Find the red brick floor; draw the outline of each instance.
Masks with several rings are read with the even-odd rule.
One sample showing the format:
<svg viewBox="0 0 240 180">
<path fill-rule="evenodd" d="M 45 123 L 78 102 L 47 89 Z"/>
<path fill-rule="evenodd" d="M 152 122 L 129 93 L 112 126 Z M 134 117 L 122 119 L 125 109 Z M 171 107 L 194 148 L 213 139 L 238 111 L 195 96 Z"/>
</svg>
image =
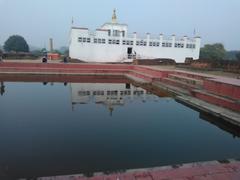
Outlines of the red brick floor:
<svg viewBox="0 0 240 180">
<path fill-rule="evenodd" d="M 186 164 L 176 167 L 169 166 L 154 168 L 134 170 L 129 170 L 123 173 L 116 173 L 108 175 L 105 175 L 101 173 L 97 173 L 92 177 L 87 178 L 82 175 L 71 175 L 65 176 L 45 177 L 39 178 L 36 180 L 240 180 L 240 161 L 235 161 L 235 160 L 228 163 L 220 163 L 216 161 L 207 162 L 201 163 L 196 163 Z"/>
</svg>

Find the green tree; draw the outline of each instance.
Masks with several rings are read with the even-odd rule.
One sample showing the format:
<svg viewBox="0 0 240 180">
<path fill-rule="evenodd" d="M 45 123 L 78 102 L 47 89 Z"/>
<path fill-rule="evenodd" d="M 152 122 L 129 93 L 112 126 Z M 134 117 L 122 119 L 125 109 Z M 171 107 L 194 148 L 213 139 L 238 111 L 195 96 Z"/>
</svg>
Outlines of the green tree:
<svg viewBox="0 0 240 180">
<path fill-rule="evenodd" d="M 21 52 L 29 52 L 29 47 L 25 39 L 21 36 L 17 35 L 13 35 L 12 37 L 11 35 L 5 43 L 4 46 L 4 50 L 8 52 L 10 51 Z"/>
<path fill-rule="evenodd" d="M 202 49 L 201 47 L 200 54 L 200 59 L 215 60 L 223 60 L 225 56 L 226 51 L 223 44 L 219 43 L 214 43 L 216 44 L 206 44 Z"/>
<path fill-rule="evenodd" d="M 239 62 L 240 60 L 240 50 L 237 54 L 236 52 L 236 57 Z"/>
</svg>

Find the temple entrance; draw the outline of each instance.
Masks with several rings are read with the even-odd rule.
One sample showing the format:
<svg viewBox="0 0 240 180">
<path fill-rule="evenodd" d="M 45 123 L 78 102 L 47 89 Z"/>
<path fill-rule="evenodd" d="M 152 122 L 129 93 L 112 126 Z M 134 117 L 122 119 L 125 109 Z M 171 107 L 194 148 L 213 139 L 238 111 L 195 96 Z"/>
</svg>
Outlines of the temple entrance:
<svg viewBox="0 0 240 180">
<path fill-rule="evenodd" d="M 132 54 L 133 48 L 132 47 L 128 47 L 127 50 L 128 55 L 128 59 L 132 59 Z"/>
</svg>

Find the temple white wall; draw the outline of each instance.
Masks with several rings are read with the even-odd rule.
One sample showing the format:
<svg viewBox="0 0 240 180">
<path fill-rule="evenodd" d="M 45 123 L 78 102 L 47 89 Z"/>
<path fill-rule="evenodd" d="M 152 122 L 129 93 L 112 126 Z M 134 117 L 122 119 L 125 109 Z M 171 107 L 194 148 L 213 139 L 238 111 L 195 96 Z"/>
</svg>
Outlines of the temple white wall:
<svg viewBox="0 0 240 180">
<path fill-rule="evenodd" d="M 158 38 L 152 38 L 149 33 L 143 38 L 138 37 L 137 33 L 133 33 L 132 35 L 128 35 L 128 26 L 125 24 L 120 24 L 116 22 L 116 16 L 114 11 L 112 23 L 106 23 L 99 29 L 93 32 L 90 31 L 86 28 L 82 28 L 72 27 L 70 35 L 69 56 L 74 59 L 77 59 L 89 62 L 117 62 L 130 61 L 136 58 L 139 59 L 147 59 L 166 58 L 173 59 L 177 62 L 180 63 L 184 62 L 186 58 L 198 59 L 199 57 L 201 41 L 201 37 L 189 38 L 185 36 L 179 39 L 173 35 L 169 38 L 164 37 L 161 33 Z"/>
</svg>

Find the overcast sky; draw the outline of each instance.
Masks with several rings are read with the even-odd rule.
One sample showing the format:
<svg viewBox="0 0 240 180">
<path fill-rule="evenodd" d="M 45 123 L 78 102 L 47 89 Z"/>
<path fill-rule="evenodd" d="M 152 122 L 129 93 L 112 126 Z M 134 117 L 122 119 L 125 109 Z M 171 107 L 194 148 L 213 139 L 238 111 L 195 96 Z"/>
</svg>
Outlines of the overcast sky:
<svg viewBox="0 0 240 180">
<path fill-rule="evenodd" d="M 55 48 L 68 45 L 69 31 L 70 30 L 72 17 L 74 17 L 74 26 L 87 27 L 93 30 L 97 28 L 104 23 L 111 20 L 112 10 L 116 8 L 119 23 L 127 23 L 129 26 L 129 33 L 136 32 L 143 34 L 148 32 L 154 35 L 162 33 L 168 36 L 174 34 L 181 36 L 185 35 L 189 36 L 193 36 L 194 29 L 196 29 L 196 33 L 202 37 L 202 44 L 219 42 L 223 43 L 228 50 L 240 50 L 240 0 L 0 0 L 0 45 L 3 45 L 6 40 L 10 35 L 17 34 L 24 36 L 28 43 L 34 46 L 41 47 L 48 46 L 48 40 L 51 36 L 54 40 Z"/>
</svg>

